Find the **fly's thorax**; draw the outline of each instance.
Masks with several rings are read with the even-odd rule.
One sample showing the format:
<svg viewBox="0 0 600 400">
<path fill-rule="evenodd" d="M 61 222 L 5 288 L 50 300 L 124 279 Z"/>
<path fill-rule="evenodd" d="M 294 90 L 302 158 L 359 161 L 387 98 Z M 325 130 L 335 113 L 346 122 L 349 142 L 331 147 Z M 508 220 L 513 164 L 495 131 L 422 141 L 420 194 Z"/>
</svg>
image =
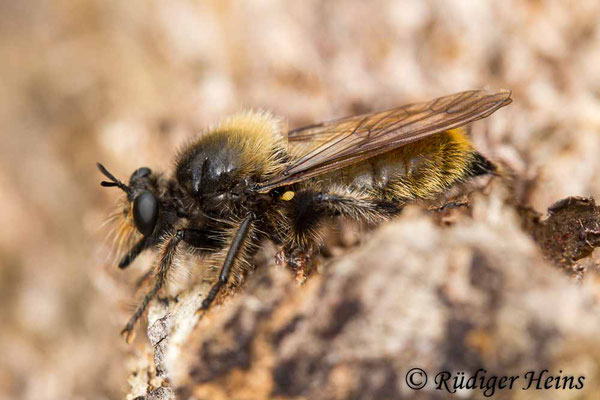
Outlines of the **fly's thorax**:
<svg viewBox="0 0 600 400">
<path fill-rule="evenodd" d="M 207 131 L 196 140 L 183 148 L 176 161 L 176 179 L 183 190 L 189 194 L 198 198 L 219 196 L 234 189 L 247 182 L 258 182 L 282 170 L 286 154 L 280 126 L 278 122 L 266 113 L 244 113 L 225 120 L 214 128 Z"/>
<path fill-rule="evenodd" d="M 189 147 L 181 157 L 177 165 L 176 174 L 176 178 L 179 184 L 184 191 L 196 197 L 203 197 L 206 195 L 226 190 L 231 187 L 240 174 L 240 161 L 241 153 L 240 149 L 233 146 L 228 146 L 228 142 L 226 137 L 219 137 L 203 141 Z"/>
</svg>

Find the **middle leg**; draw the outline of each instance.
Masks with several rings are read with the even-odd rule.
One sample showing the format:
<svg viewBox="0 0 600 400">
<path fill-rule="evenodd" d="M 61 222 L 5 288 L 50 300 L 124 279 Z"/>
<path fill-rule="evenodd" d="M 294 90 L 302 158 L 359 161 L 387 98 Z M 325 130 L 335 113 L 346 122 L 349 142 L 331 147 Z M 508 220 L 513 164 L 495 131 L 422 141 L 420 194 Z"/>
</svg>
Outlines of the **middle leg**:
<svg viewBox="0 0 600 400">
<path fill-rule="evenodd" d="M 252 222 L 255 218 L 254 214 L 249 213 L 242 221 L 238 230 L 233 238 L 221 269 L 217 281 L 211 288 L 198 311 L 203 311 L 207 310 L 215 299 L 222 287 L 228 283 L 231 272 L 234 265 L 241 252 L 250 230 Z"/>
</svg>

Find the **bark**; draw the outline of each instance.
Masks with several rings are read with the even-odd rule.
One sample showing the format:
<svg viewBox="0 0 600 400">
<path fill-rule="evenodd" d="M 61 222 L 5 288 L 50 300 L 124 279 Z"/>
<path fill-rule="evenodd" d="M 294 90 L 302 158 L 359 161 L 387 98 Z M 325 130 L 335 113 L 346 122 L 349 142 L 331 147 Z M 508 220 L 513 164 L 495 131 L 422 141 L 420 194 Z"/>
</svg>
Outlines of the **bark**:
<svg viewBox="0 0 600 400">
<path fill-rule="evenodd" d="M 597 207 L 593 198 L 575 197 L 569 197 L 553 204 L 548 210 L 548 217 L 542 220 L 541 215 L 531 208 L 521 208 L 524 229 L 530 233 L 534 239 L 540 246 L 545 256 L 560 266 L 571 269 L 575 272 L 580 272 L 574 265 L 579 260 L 590 255 L 596 247 L 600 246 L 600 207 Z"/>
<path fill-rule="evenodd" d="M 436 388 L 436 374 L 445 371 L 482 376 L 518 376 L 514 390 L 494 390 L 494 398 L 518 399 L 573 398 L 593 399 L 600 390 L 600 345 L 596 337 L 600 326 L 600 309 L 593 286 L 578 283 L 548 260 L 576 260 L 591 251 L 598 219 L 598 211 L 592 199 L 568 199 L 553 206 L 547 219 L 531 218 L 523 231 L 523 220 L 513 208 L 502 206 L 497 196 L 475 200 L 472 218 L 463 218 L 449 228 L 435 224 L 429 213 L 410 208 L 400 219 L 377 230 L 363 245 L 319 269 L 304 285 L 298 286 L 288 271 L 272 266 L 258 269 L 241 293 L 196 321 L 193 311 L 207 287 L 196 288 L 175 303 L 153 305 L 148 334 L 154 350 L 155 368 L 149 361 L 144 372 L 152 378 L 140 383 L 149 394 L 143 398 L 216 399 L 346 399 L 447 398 L 451 394 Z M 538 373 L 548 369 L 546 376 L 584 376 L 583 389 L 520 390 L 527 385 L 527 371 Z M 428 373 L 428 383 L 422 390 L 412 390 L 405 381 L 408 370 L 419 367 Z M 465 398 L 481 398 L 485 390 L 475 389 L 464 392 Z M 156 395 L 161 386 L 166 394 Z"/>
</svg>

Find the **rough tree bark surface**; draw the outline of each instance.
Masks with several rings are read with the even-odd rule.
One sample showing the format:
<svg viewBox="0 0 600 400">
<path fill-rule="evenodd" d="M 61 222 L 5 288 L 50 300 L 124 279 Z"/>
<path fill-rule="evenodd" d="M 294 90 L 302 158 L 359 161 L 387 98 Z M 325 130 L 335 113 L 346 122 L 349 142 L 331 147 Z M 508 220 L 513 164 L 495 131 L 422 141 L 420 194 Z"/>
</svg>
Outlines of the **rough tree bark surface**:
<svg viewBox="0 0 600 400">
<path fill-rule="evenodd" d="M 242 292 L 200 319 L 194 314 L 208 286 L 199 286 L 168 303 L 157 301 L 149 311 L 148 342 L 132 365 L 130 399 L 347 399 L 448 398 L 445 386 L 436 385 L 436 374 L 445 371 L 473 376 L 480 368 L 479 376 L 519 376 L 512 389 L 477 389 L 462 391 L 461 398 L 479 398 L 493 393 L 494 398 L 521 399 L 573 398 L 596 399 L 600 389 L 600 308 L 597 289 L 592 282 L 573 279 L 555 264 L 572 266 L 575 260 L 592 253 L 599 212 L 592 199 L 569 198 L 551 207 L 547 220 L 532 212 L 517 212 L 495 195 L 476 198 L 469 217 L 461 216 L 450 228 L 436 224 L 430 214 L 410 207 L 401 218 L 375 231 L 364 244 L 326 266 L 299 287 L 288 271 L 273 266 L 258 269 Z M 547 369 L 545 377 L 585 377 L 582 389 L 558 389 L 534 390 L 526 390 L 529 370 L 538 374 Z M 418 366 L 428 373 L 428 383 L 420 390 L 411 389 L 406 382 L 407 371 Z"/>
<path fill-rule="evenodd" d="M 543 220 L 541 214 L 529 208 L 520 209 L 524 229 L 530 233 L 534 239 L 540 246 L 545 256 L 558 265 L 571 269 L 574 273 L 579 274 L 583 272 L 575 262 L 592 254 L 595 247 L 600 246 L 600 207 L 596 206 L 594 198 L 574 197 L 569 197 L 553 204 L 548 210 L 548 217 Z"/>
</svg>

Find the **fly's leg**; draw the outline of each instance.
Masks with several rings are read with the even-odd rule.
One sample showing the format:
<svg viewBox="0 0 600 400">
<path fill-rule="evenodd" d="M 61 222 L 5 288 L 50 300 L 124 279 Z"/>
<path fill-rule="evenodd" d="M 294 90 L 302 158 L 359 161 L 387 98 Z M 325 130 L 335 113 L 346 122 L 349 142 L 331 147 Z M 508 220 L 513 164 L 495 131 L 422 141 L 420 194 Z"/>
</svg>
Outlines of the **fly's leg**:
<svg viewBox="0 0 600 400">
<path fill-rule="evenodd" d="M 218 280 L 211 288 L 198 311 L 204 311 L 208 309 L 218 294 L 221 289 L 228 281 L 231 270 L 246 239 L 250 229 L 252 221 L 256 218 L 253 213 L 249 213 L 242 221 L 232 241 L 224 262 L 219 274 Z"/>
<path fill-rule="evenodd" d="M 327 216 L 340 216 L 370 223 L 380 222 L 400 213 L 403 204 L 400 204 L 379 200 L 368 194 L 351 192 L 333 192 L 320 192 L 315 194 L 315 206 L 319 209 L 321 213 Z"/>
<path fill-rule="evenodd" d="M 163 246 L 158 257 L 158 262 L 155 269 L 149 273 L 144 275 L 138 284 L 141 284 L 154 273 L 154 284 L 151 289 L 147 292 L 142 301 L 124 328 L 121 333 L 128 343 L 132 342 L 135 336 L 133 330 L 136 323 L 143 314 L 151 300 L 157 295 L 159 291 L 165 284 L 175 256 L 177 247 L 182 240 L 192 246 L 199 248 L 206 252 L 215 251 L 221 248 L 221 243 L 212 237 L 207 230 L 195 229 L 185 228 L 187 229 L 178 229 L 166 242 Z"/>
<path fill-rule="evenodd" d="M 322 220 L 328 217 L 338 216 L 369 223 L 381 222 L 390 218 L 400 212 L 403 204 L 394 203 L 381 200 L 367 193 L 350 191 L 343 188 L 337 188 L 327 192 L 305 191 L 298 191 L 290 202 L 289 216 L 293 225 L 293 233 L 290 244 L 294 247 L 309 247 L 314 244 L 314 238 L 318 237 L 316 233 Z"/>
<path fill-rule="evenodd" d="M 127 343 L 131 343 L 135 337 L 133 330 L 136 323 L 143 314 L 149 303 L 157 294 L 160 289 L 164 286 L 176 252 L 176 248 L 184 236 L 184 230 L 178 230 L 174 235 L 170 237 L 162 249 L 160 254 L 155 276 L 155 282 L 153 287 L 147 292 L 142 301 L 121 332 Z"/>
<path fill-rule="evenodd" d="M 319 234 L 321 223 L 325 218 L 339 216 L 363 222 L 372 223 L 381 222 L 401 212 L 402 204 L 383 201 L 367 193 L 351 191 L 341 187 L 324 192 L 305 190 L 296 192 L 291 200 L 288 214 L 292 224 L 291 234 L 288 243 L 284 244 L 283 250 L 277 256 L 278 263 L 289 267 L 295 272 L 298 280 L 303 281 L 313 268 L 311 258 L 315 253 L 321 241 Z"/>
<path fill-rule="evenodd" d="M 288 268 L 293 272 L 298 283 L 304 283 L 312 271 L 313 269 L 313 258 L 317 251 L 316 246 L 310 246 L 307 248 L 294 248 L 286 246 L 275 255 L 275 259 L 276 265 L 284 268 Z"/>
<path fill-rule="evenodd" d="M 118 267 L 121 269 L 127 268 L 143 250 L 148 249 L 150 241 L 146 238 L 143 238 L 135 244 L 120 261 Z"/>
<path fill-rule="evenodd" d="M 434 210 L 431 210 L 436 212 L 441 213 L 448 210 L 461 208 L 462 207 L 468 207 L 470 202 L 466 201 L 461 201 L 457 200 L 455 201 L 450 201 L 446 203 L 439 207 L 432 209 Z"/>
<path fill-rule="evenodd" d="M 154 273 L 153 269 L 150 269 L 143 274 L 143 275 L 136 279 L 135 284 L 135 288 L 138 289 L 145 285 L 146 282 L 152 277 Z"/>
</svg>

